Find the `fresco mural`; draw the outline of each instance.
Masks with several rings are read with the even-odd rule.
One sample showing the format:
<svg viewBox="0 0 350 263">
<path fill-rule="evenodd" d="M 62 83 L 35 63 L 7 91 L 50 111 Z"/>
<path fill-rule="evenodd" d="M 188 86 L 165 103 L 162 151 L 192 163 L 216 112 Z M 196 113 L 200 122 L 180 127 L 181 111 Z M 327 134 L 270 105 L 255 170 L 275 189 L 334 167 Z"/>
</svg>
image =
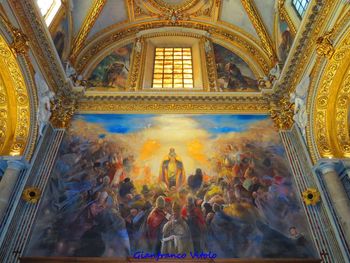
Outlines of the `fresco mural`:
<svg viewBox="0 0 350 263">
<path fill-rule="evenodd" d="M 287 58 L 293 43 L 294 39 L 294 38 L 287 23 L 279 18 L 278 19 L 278 31 L 277 35 L 278 51 L 278 55 L 279 61 L 282 66 L 281 68 L 282 68 Z"/>
<path fill-rule="evenodd" d="M 130 44 L 117 48 L 110 54 L 103 59 L 92 72 L 89 78 L 88 77 L 89 86 L 92 87 L 92 90 L 106 90 L 106 88 L 110 88 L 123 90 L 126 88 L 130 67 L 130 63 L 133 44 L 131 42 Z"/>
<path fill-rule="evenodd" d="M 218 80 L 218 86 L 220 90 L 225 91 L 259 91 L 258 87 L 258 83 L 252 71 L 247 64 L 237 55 L 231 51 L 217 44 L 213 43 L 215 59 L 216 63 Z"/>
<path fill-rule="evenodd" d="M 314 252 L 300 201 L 296 195 L 293 179 L 284 156 L 284 150 L 269 118 L 261 115 L 164 115 L 88 114 L 75 116 L 70 130 L 63 141 L 55 167 L 43 197 L 35 227 L 26 254 L 30 256 L 76 256 L 154 258 L 180 257 L 197 258 L 297 258 L 312 257 Z"/>
</svg>

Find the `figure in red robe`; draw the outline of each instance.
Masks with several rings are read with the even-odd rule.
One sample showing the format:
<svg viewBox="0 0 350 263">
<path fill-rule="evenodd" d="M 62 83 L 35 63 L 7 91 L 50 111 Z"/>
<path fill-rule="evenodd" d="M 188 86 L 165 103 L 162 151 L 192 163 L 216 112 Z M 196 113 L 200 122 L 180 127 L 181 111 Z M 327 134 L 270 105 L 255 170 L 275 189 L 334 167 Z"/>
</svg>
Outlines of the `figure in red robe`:
<svg viewBox="0 0 350 263">
<path fill-rule="evenodd" d="M 164 211 L 165 205 L 165 201 L 164 197 L 160 196 L 159 196 L 156 201 L 156 207 L 152 210 L 147 219 L 147 234 L 149 241 L 151 251 L 155 253 L 159 253 L 161 249 L 161 240 L 163 235 L 162 231 L 164 226 L 167 222 L 168 221 L 167 217 L 168 217 L 167 213 Z"/>
<path fill-rule="evenodd" d="M 205 250 L 205 244 L 204 240 L 206 229 L 206 223 L 202 213 L 201 209 L 195 205 L 195 201 L 193 197 L 189 196 L 187 199 L 187 204 L 183 208 L 181 212 L 181 215 L 188 225 L 190 230 L 193 243 L 194 252 L 200 253 L 201 252 Z"/>
</svg>

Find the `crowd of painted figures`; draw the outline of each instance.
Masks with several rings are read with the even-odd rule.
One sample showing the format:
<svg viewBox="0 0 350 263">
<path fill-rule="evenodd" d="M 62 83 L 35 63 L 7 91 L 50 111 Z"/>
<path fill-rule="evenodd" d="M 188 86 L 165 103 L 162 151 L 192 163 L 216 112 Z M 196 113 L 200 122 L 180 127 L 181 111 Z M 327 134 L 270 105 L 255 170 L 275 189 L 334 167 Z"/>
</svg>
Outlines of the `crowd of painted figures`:
<svg viewBox="0 0 350 263">
<path fill-rule="evenodd" d="M 169 159 L 160 160 L 161 174 L 158 180 L 138 185 L 131 175 L 135 164 L 135 158 L 129 151 L 116 143 L 100 138 L 95 141 L 88 140 L 77 136 L 69 136 L 64 142 L 41 209 L 42 214 L 37 223 L 37 239 L 31 253 L 44 256 L 95 256 L 118 257 L 131 256 L 137 252 L 148 253 L 166 253 L 213 252 L 220 258 L 251 257 L 312 257 L 313 251 L 308 236 L 301 233 L 306 230 L 301 207 L 293 189 L 292 178 L 278 150 L 272 146 L 259 145 L 246 141 L 240 145 L 226 144 L 218 147 L 216 155 L 209 160 L 213 168 L 210 175 L 199 167 L 188 176 L 182 174 L 180 179 L 179 171 L 184 172 L 185 167 L 174 149 L 170 150 Z M 176 161 L 175 167 L 170 163 L 173 156 Z"/>
</svg>

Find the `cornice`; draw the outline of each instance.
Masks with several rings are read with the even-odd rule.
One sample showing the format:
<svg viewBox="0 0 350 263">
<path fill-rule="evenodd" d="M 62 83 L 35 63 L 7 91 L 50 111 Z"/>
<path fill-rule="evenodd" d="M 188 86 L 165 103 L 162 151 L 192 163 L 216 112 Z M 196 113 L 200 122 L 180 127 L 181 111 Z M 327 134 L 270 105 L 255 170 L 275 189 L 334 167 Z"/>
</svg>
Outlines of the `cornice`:
<svg viewBox="0 0 350 263">
<path fill-rule="evenodd" d="M 261 97 L 225 96 L 218 94 L 207 96 L 209 95 L 190 95 L 179 94 L 175 96 L 167 94 L 156 94 L 152 95 L 144 93 L 140 94 L 134 94 L 130 93 L 117 96 L 102 96 L 86 97 L 80 100 L 78 104 L 78 112 L 83 113 L 98 113 L 102 112 L 119 113 L 181 113 L 236 113 L 247 114 L 251 113 L 260 114 L 268 114 L 269 110 L 269 106 L 266 100 Z"/>
</svg>

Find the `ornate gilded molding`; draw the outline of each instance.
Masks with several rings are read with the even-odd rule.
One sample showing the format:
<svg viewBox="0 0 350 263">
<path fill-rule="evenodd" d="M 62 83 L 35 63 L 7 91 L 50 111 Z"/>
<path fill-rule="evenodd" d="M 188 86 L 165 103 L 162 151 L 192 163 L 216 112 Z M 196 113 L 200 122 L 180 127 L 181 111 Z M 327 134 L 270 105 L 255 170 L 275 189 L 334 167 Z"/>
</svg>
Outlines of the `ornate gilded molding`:
<svg viewBox="0 0 350 263">
<path fill-rule="evenodd" d="M 350 105 L 350 57 L 350 31 L 348 31 L 346 37 L 337 46 L 333 55 L 330 59 L 326 66 L 318 87 L 315 100 L 313 107 L 313 118 L 312 127 L 314 134 L 317 149 L 321 157 L 329 157 L 346 158 L 350 157 L 350 143 L 348 127 L 348 113 Z"/>
<path fill-rule="evenodd" d="M 0 86 L 0 123 L 4 125 L 0 131 L 0 155 L 22 155 L 26 147 L 29 135 L 30 121 L 30 108 L 28 94 L 24 79 L 16 58 L 11 49 L 2 36 L 0 36 L 0 63 L 2 66 L 0 70 L 1 81 Z"/>
<path fill-rule="evenodd" d="M 73 116 L 77 108 L 78 102 L 78 100 L 84 95 L 80 92 L 75 92 L 71 91 L 71 92 L 63 90 L 59 90 L 57 94 L 55 95 L 53 103 L 53 108 L 52 115 L 50 121 L 55 128 L 65 128 L 69 127 L 71 119 Z"/>
<path fill-rule="evenodd" d="M 13 42 L 10 47 L 15 52 L 13 53 L 18 54 L 27 55 L 27 53 L 29 49 L 29 43 L 28 38 L 23 32 L 16 28 L 12 27 L 13 38 Z"/>
<path fill-rule="evenodd" d="M 19 0 L 9 0 L 8 2 L 13 10 L 15 10 L 16 15 L 23 30 L 29 39 L 31 48 L 40 65 L 41 70 L 45 75 L 50 87 L 55 90 L 59 87 L 65 86 L 66 78 L 63 68 L 59 59 L 51 38 L 45 28 L 44 22 L 34 5 L 33 1 Z"/>
<path fill-rule="evenodd" d="M 337 139 L 337 145 L 340 151 L 342 152 L 343 156 L 348 158 L 350 157 L 350 153 L 349 120 L 350 94 L 350 69 L 348 66 L 348 72 L 346 73 L 337 96 L 335 106 L 336 104 L 335 119 L 336 122 L 335 127 Z"/>
<path fill-rule="evenodd" d="M 177 96 L 167 95 L 157 95 L 143 94 L 141 95 L 121 95 L 108 98 L 96 97 L 85 98 L 79 101 L 78 110 L 79 113 L 101 113 L 105 112 L 124 113 L 244 113 L 267 114 L 269 110 L 269 106 L 267 102 L 261 98 L 249 99 L 242 97 L 226 97 L 217 95 L 211 96 L 187 96 L 182 94 Z"/>
<path fill-rule="evenodd" d="M 308 119 L 313 121 L 313 102 L 316 86 L 319 80 L 322 73 L 321 69 L 322 67 L 322 63 L 320 62 L 325 61 L 319 57 L 316 60 L 316 61 L 310 74 L 310 85 L 307 100 L 307 105 Z M 319 158 L 319 154 L 315 145 L 314 135 L 313 133 L 312 126 L 312 122 L 310 121 L 310 124 L 306 126 L 306 138 L 307 144 L 311 159 L 314 164 L 317 163 L 317 159 Z"/>
<path fill-rule="evenodd" d="M 202 16 L 211 17 L 212 14 L 215 7 L 215 0 L 209 0 L 207 4 L 206 4 L 197 11 L 191 14 L 191 17 L 198 17 Z"/>
<path fill-rule="evenodd" d="M 9 98 L 8 98 L 6 89 L 5 84 L 0 74 L 0 148 L 0 153 L 4 152 L 3 148 L 5 148 L 9 136 L 8 135 L 10 132 L 8 130 L 9 123 L 10 119 L 9 112 L 9 108 L 8 104 Z"/>
<path fill-rule="evenodd" d="M 12 42 L 10 46 L 11 49 L 15 55 L 20 54 L 24 55 L 26 56 L 29 49 L 29 41 L 27 36 L 19 29 L 12 25 L 9 21 L 7 17 L 0 13 L 0 17 L 1 23 L 5 28 L 7 32 L 11 37 L 12 38 Z"/>
<path fill-rule="evenodd" d="M 201 0 L 186 0 L 181 3 L 176 5 L 170 4 L 164 1 L 160 0 L 148 0 L 148 4 L 149 3 L 155 8 L 163 12 L 171 12 L 173 11 L 182 12 L 187 10 L 198 4 Z"/>
<path fill-rule="evenodd" d="M 92 62 L 90 62 L 95 56 L 108 47 L 123 39 L 134 36 L 138 33 L 145 30 L 152 29 L 161 28 L 165 26 L 171 26 L 202 30 L 202 31 L 206 31 L 214 38 L 222 39 L 226 41 L 240 49 L 258 63 L 263 72 L 267 74 L 272 66 L 271 62 L 266 53 L 260 49 L 260 48 L 256 43 L 249 39 L 247 39 L 241 35 L 204 22 L 192 21 L 178 21 L 176 25 L 169 24 L 167 21 L 149 21 L 136 24 L 120 29 L 115 32 L 111 32 L 100 37 L 99 39 L 87 46 L 87 48 L 83 49 L 81 54 L 78 55 L 75 66 L 78 72 L 82 72 L 86 66 Z"/>
<path fill-rule="evenodd" d="M 73 61 L 75 60 L 78 53 L 81 49 L 90 31 L 94 25 L 102 10 L 107 1 L 108 0 L 95 0 L 91 5 L 91 7 L 87 14 L 83 23 L 74 41 L 73 48 L 70 59 Z"/>
<path fill-rule="evenodd" d="M 278 11 L 281 20 L 286 21 L 290 29 L 292 34 L 295 36 L 297 32 L 297 30 L 285 7 L 285 0 L 278 0 Z"/>
<path fill-rule="evenodd" d="M 209 91 L 217 91 L 217 75 L 215 57 L 214 52 L 213 45 L 210 39 L 206 37 L 203 37 L 202 42 L 203 47 L 204 45 L 205 58 L 206 68 L 207 74 L 206 74 L 208 81 Z"/>
<path fill-rule="evenodd" d="M 278 130 L 289 130 L 293 126 L 294 120 L 293 121 L 294 113 L 294 104 L 290 103 L 288 98 L 284 98 L 277 104 L 279 105 L 271 105 L 270 112 L 271 117 L 274 122 L 275 126 Z"/>
<path fill-rule="evenodd" d="M 331 39 L 332 31 L 326 33 L 322 36 L 317 38 L 316 45 L 316 51 L 317 55 L 322 56 L 320 57 L 325 57 L 329 59 L 331 58 L 334 52 L 334 50 L 333 43 Z"/>
<path fill-rule="evenodd" d="M 253 25 L 260 39 L 263 46 L 263 47 L 269 55 L 270 59 L 273 61 L 277 61 L 277 57 L 274 49 L 272 41 L 263 22 L 255 5 L 253 1 L 251 0 L 241 0 L 241 2 L 249 17 L 249 18 Z"/>
<path fill-rule="evenodd" d="M 133 53 L 131 62 L 132 66 L 131 72 L 129 75 L 128 86 L 130 91 L 136 91 L 138 86 L 139 88 L 140 86 L 140 75 L 141 69 L 140 65 L 145 63 L 141 63 L 141 59 L 143 56 L 145 51 L 144 45 L 145 45 L 144 41 L 142 37 L 135 39 Z"/>
<path fill-rule="evenodd" d="M 279 100 L 287 92 L 292 93 L 301 79 L 310 59 L 314 53 L 317 39 L 320 34 L 325 27 L 325 22 L 332 14 L 332 12 L 336 5 L 336 1 L 325 1 L 321 3 L 317 2 L 309 9 L 311 12 L 306 15 L 308 20 L 299 38 L 295 39 L 294 48 L 290 51 L 293 53 L 289 56 L 294 59 L 287 61 L 286 68 L 277 85 L 274 87 L 273 94 L 267 96 L 274 100 Z"/>
<path fill-rule="evenodd" d="M 34 70 L 28 55 L 26 44 L 28 44 L 26 37 L 22 38 L 17 38 L 17 41 L 16 40 L 15 33 L 19 31 L 20 35 L 25 35 L 11 24 L 5 16 L 0 12 L 0 28 L 5 34 L 2 36 L 7 37 L 8 43 L 13 43 L 9 45 L 9 46 L 14 54 L 19 65 L 22 74 L 24 78 L 28 93 L 28 98 L 30 106 L 30 121 L 29 134 L 28 138 L 27 145 L 23 154 L 28 161 L 32 156 L 36 142 L 37 136 L 36 114 L 37 106 L 37 94 L 35 86 L 33 84 L 33 80 Z M 18 42 L 18 39 L 22 39 L 25 45 L 16 45 L 21 46 L 24 48 L 18 48 L 19 53 L 13 48 L 16 42 Z M 3 123 L 5 119 L 2 119 L 2 124 L 1 122 L 0 127 L 3 127 Z M 3 89 L 4 90 L 7 97 L 7 92 Z M 1 116 L 0 119 L 5 117 Z M 2 110 L 5 108 L 2 106 Z M 4 143 L 0 142 L 0 145 Z M 3 113 L 5 111 L 0 111 Z"/>
</svg>

